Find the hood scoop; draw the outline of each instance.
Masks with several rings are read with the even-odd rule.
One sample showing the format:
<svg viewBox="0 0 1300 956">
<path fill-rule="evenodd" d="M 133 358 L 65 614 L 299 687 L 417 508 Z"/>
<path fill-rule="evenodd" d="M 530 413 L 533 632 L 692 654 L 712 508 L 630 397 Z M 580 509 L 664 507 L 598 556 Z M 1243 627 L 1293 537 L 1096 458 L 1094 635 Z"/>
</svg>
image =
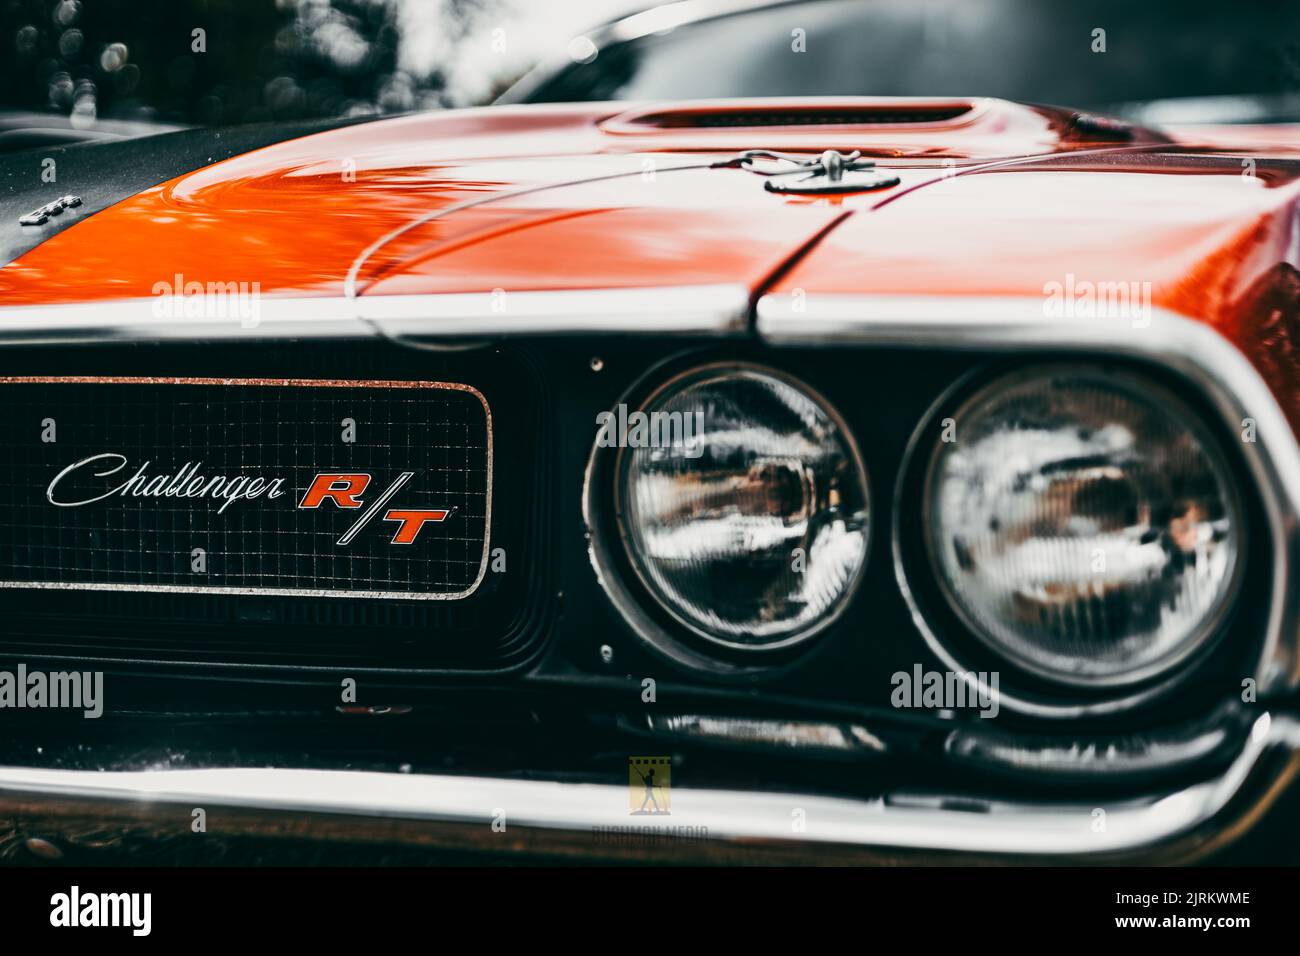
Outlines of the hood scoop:
<svg viewBox="0 0 1300 956">
<path fill-rule="evenodd" d="M 867 100 L 833 104 L 795 101 L 786 103 L 709 105 L 666 108 L 653 106 L 620 114 L 600 124 L 608 132 L 643 133 L 655 130 L 705 130 L 869 128 L 877 129 L 945 126 L 965 118 L 975 110 L 971 101 L 901 100 Z"/>
</svg>

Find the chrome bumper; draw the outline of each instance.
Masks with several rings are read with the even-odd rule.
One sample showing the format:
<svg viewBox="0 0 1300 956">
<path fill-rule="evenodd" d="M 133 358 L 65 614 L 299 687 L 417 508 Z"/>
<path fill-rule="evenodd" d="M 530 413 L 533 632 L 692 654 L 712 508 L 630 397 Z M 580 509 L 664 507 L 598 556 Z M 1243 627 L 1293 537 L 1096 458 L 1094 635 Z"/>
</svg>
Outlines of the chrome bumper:
<svg viewBox="0 0 1300 956">
<path fill-rule="evenodd" d="M 181 839 L 193 831 L 199 808 L 208 834 L 386 842 L 447 848 L 683 862 L 709 861 L 862 862 L 943 856 L 1025 862 L 1179 862 L 1199 855 L 1246 831 L 1300 769 L 1300 720 L 1263 713 L 1256 721 L 1245 749 L 1219 777 L 1176 790 L 1124 802 L 1041 804 L 981 801 L 931 794 L 893 794 L 882 799 L 860 800 L 792 793 L 673 788 L 670 815 L 629 816 L 626 786 L 543 780 L 304 769 L 228 768 L 103 772 L 0 767 L 0 818 L 74 841 L 76 832 L 120 832 Z"/>
</svg>

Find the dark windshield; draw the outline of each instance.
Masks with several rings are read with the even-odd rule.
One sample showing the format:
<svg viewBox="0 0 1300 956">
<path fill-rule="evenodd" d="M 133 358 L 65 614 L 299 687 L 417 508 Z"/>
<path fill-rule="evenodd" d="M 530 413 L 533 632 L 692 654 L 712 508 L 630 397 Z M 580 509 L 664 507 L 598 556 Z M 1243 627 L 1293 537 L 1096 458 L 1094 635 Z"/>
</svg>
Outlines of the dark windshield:
<svg viewBox="0 0 1300 956">
<path fill-rule="evenodd" d="M 1212 111 L 1251 115 L 1211 117 L 1263 119 L 1276 109 L 1291 112 L 1291 94 L 1300 88 L 1300 3 L 1289 0 L 1183 0 L 1171 4 L 1131 0 L 815 0 L 767 7 L 679 26 L 671 31 L 621 42 L 606 40 L 593 61 L 566 66 L 523 97 L 531 102 L 836 95 L 987 96 L 1104 110 L 1131 111 L 1135 104 L 1191 98 L 1245 98 L 1249 103 L 1222 101 Z"/>
</svg>

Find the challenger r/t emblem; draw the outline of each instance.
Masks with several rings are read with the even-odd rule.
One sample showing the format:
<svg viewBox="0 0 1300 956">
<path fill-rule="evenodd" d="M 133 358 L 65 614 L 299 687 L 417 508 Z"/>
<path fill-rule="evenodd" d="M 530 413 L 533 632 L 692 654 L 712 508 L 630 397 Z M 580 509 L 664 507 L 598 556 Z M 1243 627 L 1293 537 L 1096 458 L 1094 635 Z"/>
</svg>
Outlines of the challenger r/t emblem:
<svg viewBox="0 0 1300 956">
<path fill-rule="evenodd" d="M 222 514 L 235 503 L 278 499 L 285 495 L 291 482 L 283 477 L 268 478 L 246 475 L 205 475 L 201 462 L 186 462 L 173 472 L 150 473 L 150 460 L 139 465 L 129 479 L 120 480 L 118 476 L 129 472 L 127 456 L 115 453 L 100 453 L 78 461 L 60 470 L 45 490 L 45 500 L 56 508 L 79 508 L 116 498 L 144 499 L 160 502 L 166 499 L 206 499 L 220 503 L 215 512 Z M 444 522 L 456 509 L 383 509 L 416 473 L 404 470 L 385 491 L 372 501 L 335 543 L 347 547 L 382 510 L 382 520 L 397 524 L 390 542 L 395 545 L 413 545 L 426 524 Z M 317 473 L 296 508 L 319 509 L 328 501 L 340 509 L 362 509 L 366 504 L 362 499 L 373 477 L 366 473 Z M 102 479 L 112 479 L 114 483 L 104 488 Z"/>
<path fill-rule="evenodd" d="M 74 208 L 81 205 L 82 201 L 80 197 L 71 195 L 67 195 L 44 205 L 30 213 L 20 217 L 19 221 L 20 225 L 41 225 L 48 221 L 50 217 L 61 214 L 65 209 Z"/>
<path fill-rule="evenodd" d="M 311 509 L 319 508 L 328 499 L 338 508 L 359 509 L 364 503 L 360 500 L 371 480 L 370 474 L 338 474 L 325 473 L 317 475 L 297 507 Z M 390 543 L 397 545 L 412 545 L 427 522 L 443 522 L 453 511 L 444 509 L 423 510 L 407 509 L 388 509 L 382 520 L 398 523 Z M 358 518 L 336 542 L 340 546 L 348 545 L 356 536 L 413 476 L 414 472 L 407 471 L 402 473 Z"/>
</svg>

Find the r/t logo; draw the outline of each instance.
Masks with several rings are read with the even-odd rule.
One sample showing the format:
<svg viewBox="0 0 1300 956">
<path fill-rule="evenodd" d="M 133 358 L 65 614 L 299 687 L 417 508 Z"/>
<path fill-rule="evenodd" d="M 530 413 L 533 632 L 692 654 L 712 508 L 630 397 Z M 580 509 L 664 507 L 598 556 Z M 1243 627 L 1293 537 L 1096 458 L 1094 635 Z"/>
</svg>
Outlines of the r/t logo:
<svg viewBox="0 0 1300 956">
<path fill-rule="evenodd" d="M 337 508 L 356 509 L 363 507 L 361 498 L 371 480 L 371 475 L 363 473 L 353 474 L 325 474 L 317 474 L 298 507 L 310 509 L 320 508 L 325 500 L 331 500 Z M 391 544 L 412 545 L 427 522 L 443 522 L 455 509 L 424 510 L 402 509 L 388 509 L 383 516 L 383 520 L 398 523 Z M 341 546 L 347 546 L 357 535 L 416 473 L 403 471 L 389 488 L 365 510 L 336 543 Z"/>
</svg>

